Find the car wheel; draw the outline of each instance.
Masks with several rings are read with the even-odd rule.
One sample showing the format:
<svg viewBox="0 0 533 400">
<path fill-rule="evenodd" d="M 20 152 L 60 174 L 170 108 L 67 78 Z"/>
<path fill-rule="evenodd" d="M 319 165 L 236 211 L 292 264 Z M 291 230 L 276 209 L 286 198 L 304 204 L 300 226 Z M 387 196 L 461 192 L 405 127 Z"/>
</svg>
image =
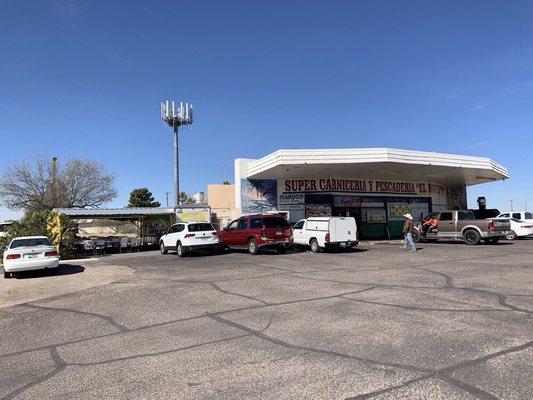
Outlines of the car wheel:
<svg viewBox="0 0 533 400">
<path fill-rule="evenodd" d="M 248 241 L 248 250 L 249 254 L 254 255 L 255 255 L 258 253 L 259 249 L 255 239 L 254 240 L 253 238 Z"/>
<path fill-rule="evenodd" d="M 161 241 L 160 246 L 160 251 L 162 255 L 164 255 L 168 253 L 168 250 L 165 248 L 164 243 L 165 242 Z"/>
<path fill-rule="evenodd" d="M 464 240 L 467 245 L 478 245 L 481 239 L 480 235 L 476 230 L 470 229 L 464 233 Z"/>
<path fill-rule="evenodd" d="M 178 242 L 177 245 L 176 250 L 177 248 L 177 255 L 180 257 L 184 257 L 186 253 L 186 252 L 181 242 Z"/>
<path fill-rule="evenodd" d="M 4 278 L 7 279 L 11 278 L 12 277 L 12 273 L 10 272 L 8 272 L 4 271 Z"/>
<path fill-rule="evenodd" d="M 510 231 L 509 234 L 506 235 L 506 239 L 509 240 L 515 240 L 517 237 L 516 233 L 514 231 Z"/>
<path fill-rule="evenodd" d="M 416 229 L 412 235 L 413 237 L 413 241 L 416 243 L 420 243 L 422 239 L 420 232 L 417 230 Z"/>
<path fill-rule="evenodd" d="M 285 245 L 279 245 L 277 249 L 278 253 L 286 253 L 288 249 L 287 248 Z"/>
<path fill-rule="evenodd" d="M 314 253 L 318 253 L 320 250 L 320 248 L 317 240 L 316 239 L 312 239 L 310 242 L 310 247 L 312 252 Z"/>
</svg>

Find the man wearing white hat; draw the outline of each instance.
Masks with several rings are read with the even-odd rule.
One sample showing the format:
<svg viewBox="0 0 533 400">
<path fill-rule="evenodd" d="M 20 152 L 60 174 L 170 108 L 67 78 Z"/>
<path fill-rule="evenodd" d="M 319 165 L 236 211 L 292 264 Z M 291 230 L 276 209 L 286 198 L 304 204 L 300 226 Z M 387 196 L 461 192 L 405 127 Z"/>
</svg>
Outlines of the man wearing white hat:
<svg viewBox="0 0 533 400">
<path fill-rule="evenodd" d="M 407 250 L 409 245 L 411 253 L 412 252 L 416 252 L 416 248 L 415 244 L 413 240 L 414 226 L 412 214 L 408 213 L 402 216 L 405 218 L 404 228 L 403 229 L 404 239 L 404 243 L 402 247 L 401 246 L 401 250 Z"/>
</svg>

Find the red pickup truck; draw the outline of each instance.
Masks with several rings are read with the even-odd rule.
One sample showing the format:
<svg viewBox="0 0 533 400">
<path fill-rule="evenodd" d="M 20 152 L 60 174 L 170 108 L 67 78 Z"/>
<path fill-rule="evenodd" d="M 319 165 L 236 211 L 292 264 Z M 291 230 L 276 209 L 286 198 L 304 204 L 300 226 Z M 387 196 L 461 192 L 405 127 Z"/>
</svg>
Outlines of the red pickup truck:
<svg viewBox="0 0 533 400">
<path fill-rule="evenodd" d="M 280 252 L 286 252 L 293 240 L 292 230 L 289 224 L 285 218 L 278 214 L 260 214 L 256 215 L 247 215 L 231 222 L 223 231 L 219 232 L 219 239 L 226 248 L 239 249 L 247 249 L 250 254 L 254 255 L 258 253 L 261 248 L 275 248 Z"/>
</svg>

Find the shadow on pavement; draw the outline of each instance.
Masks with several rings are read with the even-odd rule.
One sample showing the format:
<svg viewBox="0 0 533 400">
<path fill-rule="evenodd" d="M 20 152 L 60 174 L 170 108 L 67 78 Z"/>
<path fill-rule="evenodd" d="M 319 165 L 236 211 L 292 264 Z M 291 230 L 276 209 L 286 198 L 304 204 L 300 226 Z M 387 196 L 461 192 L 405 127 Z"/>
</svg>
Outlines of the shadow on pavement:
<svg viewBox="0 0 533 400">
<path fill-rule="evenodd" d="M 81 265 L 61 264 L 58 271 L 50 270 L 39 270 L 18 272 L 13 275 L 17 279 L 24 279 L 39 278 L 53 276 L 57 276 L 70 275 L 84 272 L 85 268 Z"/>
</svg>

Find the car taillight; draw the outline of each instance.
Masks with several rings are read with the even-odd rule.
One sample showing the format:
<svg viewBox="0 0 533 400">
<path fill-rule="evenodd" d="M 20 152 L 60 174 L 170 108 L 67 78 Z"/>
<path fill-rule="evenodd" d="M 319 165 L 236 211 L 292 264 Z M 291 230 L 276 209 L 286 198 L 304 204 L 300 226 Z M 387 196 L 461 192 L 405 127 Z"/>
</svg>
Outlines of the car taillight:
<svg viewBox="0 0 533 400">
<path fill-rule="evenodd" d="M 21 257 L 21 255 L 19 254 L 10 254 L 6 256 L 6 260 L 20 259 Z"/>
<path fill-rule="evenodd" d="M 330 241 L 330 233 L 328 232 L 325 237 L 325 241 L 328 242 Z"/>
<path fill-rule="evenodd" d="M 492 222 L 491 220 L 488 224 L 488 230 L 490 231 L 494 231 L 495 227 L 493 220 Z"/>
<path fill-rule="evenodd" d="M 195 234 L 193 233 L 191 234 L 187 234 L 183 237 L 187 238 L 190 238 L 195 236 Z"/>
<path fill-rule="evenodd" d="M 58 255 L 57 251 L 49 251 L 44 253 L 45 257 L 53 257 L 58 256 Z"/>
</svg>

